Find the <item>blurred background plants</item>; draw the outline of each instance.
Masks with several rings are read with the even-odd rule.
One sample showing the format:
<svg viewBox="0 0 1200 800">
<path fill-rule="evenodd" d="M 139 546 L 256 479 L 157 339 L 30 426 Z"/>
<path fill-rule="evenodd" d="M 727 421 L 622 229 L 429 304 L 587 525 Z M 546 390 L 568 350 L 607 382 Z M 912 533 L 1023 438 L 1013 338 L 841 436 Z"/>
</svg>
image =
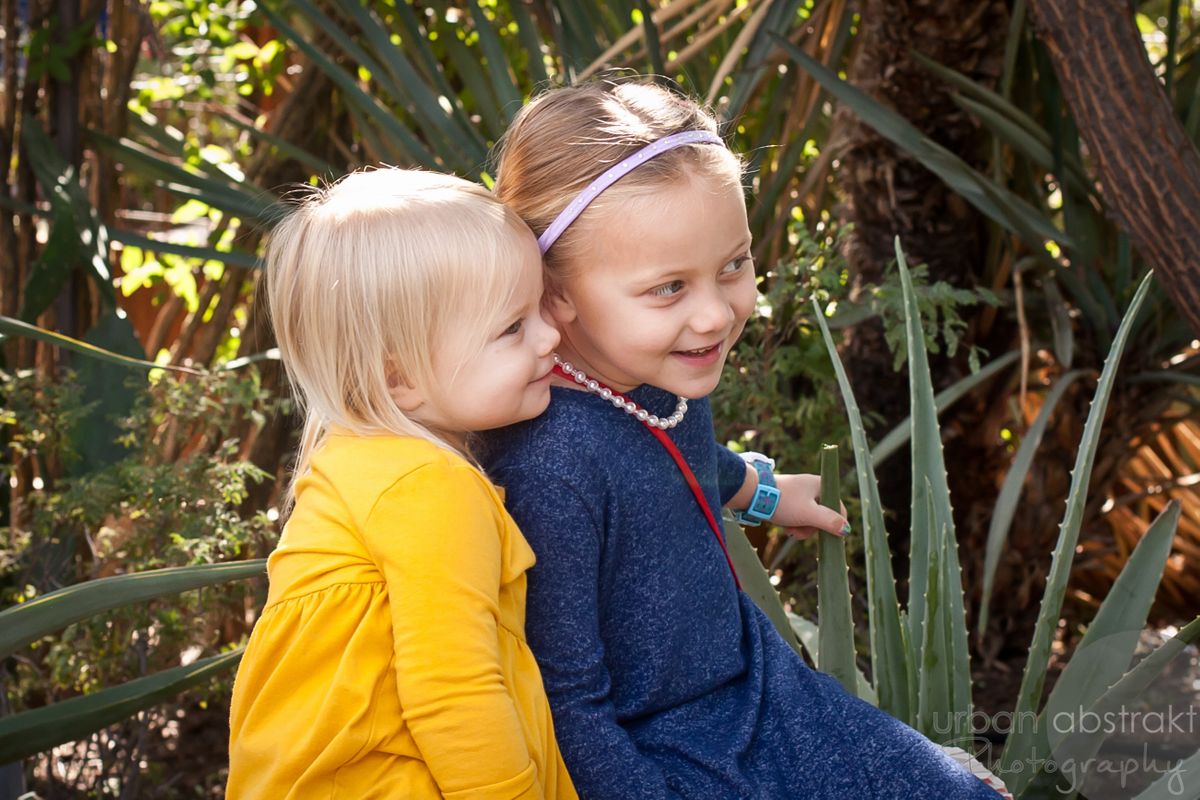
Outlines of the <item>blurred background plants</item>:
<svg viewBox="0 0 1200 800">
<path fill-rule="evenodd" d="M 891 3 L 880 0 L 481 0 L 472 3 L 336 0 L 251 3 L 0 0 L 0 208 L 0 312 L 4 333 L 7 540 L 1 557 L 3 604 L 14 609 L 61 587 L 142 570 L 260 557 L 270 549 L 293 433 L 267 323 L 257 296 L 259 247 L 288 184 L 330 178 L 367 163 L 420 165 L 489 181 L 487 152 L 523 100 L 538 89 L 611 71 L 653 73 L 710 102 L 748 162 L 750 212 L 763 297 L 714 400 L 721 439 L 774 454 L 786 470 L 816 471 L 820 443 L 851 444 L 835 376 L 809 297 L 815 295 L 832 328 L 871 441 L 901 599 L 908 593 L 911 495 L 903 304 L 892 241 L 901 235 L 930 355 L 970 625 L 987 624 L 973 641 L 977 704 L 992 711 L 1013 707 L 1071 480 L 1069 472 L 1101 366 L 1148 261 L 1136 244 L 1161 228 L 1120 228 L 1119 186 L 1100 186 L 1098 160 L 1072 115 L 1058 54 L 1037 34 L 1027 1 Z M 1200 335 L 1178 302 L 1200 277 L 1160 274 L 1130 332 L 1095 459 L 1055 651 L 1069 652 L 1155 517 L 1174 499 L 1181 503 L 1177 530 L 1150 620 L 1162 627 L 1190 622 L 1200 593 L 1200 502 L 1192 488 L 1200 479 Z M 237 648 L 253 620 L 260 583 L 232 582 L 90 617 L 11 655 L 0 669 L 6 715 Z M 219 796 L 223 740 L 192 696 L 68 747 L 1 771 L 0 789 L 28 780 L 43 796 Z M 1190 0 L 1137 1 L 1114 29 L 1137 40 L 1157 79 L 1153 90 L 1110 87 L 1104 102 L 1121 112 L 1161 102 L 1193 144 L 1200 130 L 1200 7 Z M 790 608 L 807 616 L 815 602 L 814 546 L 795 547 L 766 530 L 750 533 Z M 159 781 L 171 721 L 207 734 L 207 780 Z M 97 360 L 32 334 L 17 320 L 169 369 L 167 373 Z M 1166 182 L 1145 193 L 1162 201 L 1164 236 L 1189 213 L 1170 206 L 1181 187 Z M 860 613 L 867 607 L 866 571 L 852 545 L 850 581 Z M 1082 47 L 1101 13 L 1070 16 Z M 1066 0 L 1035 0 L 1039 14 L 1070 6 Z M 226 701 L 216 685 L 204 691 L 215 706 Z M 863 637 L 859 665 L 872 673 Z"/>
</svg>

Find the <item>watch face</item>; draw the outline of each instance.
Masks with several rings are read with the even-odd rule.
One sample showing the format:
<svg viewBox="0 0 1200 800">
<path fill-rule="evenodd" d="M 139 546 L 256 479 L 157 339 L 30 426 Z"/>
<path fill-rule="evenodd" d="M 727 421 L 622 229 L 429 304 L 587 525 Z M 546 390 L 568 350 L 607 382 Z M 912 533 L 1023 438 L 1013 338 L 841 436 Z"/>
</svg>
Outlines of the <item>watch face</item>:
<svg viewBox="0 0 1200 800">
<path fill-rule="evenodd" d="M 765 520 L 769 518 L 774 512 L 778 504 L 780 494 L 778 490 L 770 486 L 759 486 L 757 490 L 750 506 L 750 511 Z"/>
</svg>

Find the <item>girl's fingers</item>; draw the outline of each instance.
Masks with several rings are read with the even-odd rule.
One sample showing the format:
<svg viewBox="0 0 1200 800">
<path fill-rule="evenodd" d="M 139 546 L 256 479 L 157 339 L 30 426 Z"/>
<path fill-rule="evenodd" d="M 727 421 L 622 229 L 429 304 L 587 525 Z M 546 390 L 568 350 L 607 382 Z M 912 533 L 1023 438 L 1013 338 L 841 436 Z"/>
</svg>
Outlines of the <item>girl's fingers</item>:
<svg viewBox="0 0 1200 800">
<path fill-rule="evenodd" d="M 850 524 L 845 516 L 831 509 L 821 506 L 817 506 L 812 513 L 811 525 L 817 528 L 839 536 L 847 536 L 850 532 Z"/>
<path fill-rule="evenodd" d="M 804 526 L 806 527 L 785 527 L 784 530 L 788 535 L 798 540 L 806 540 L 816 535 L 818 528 Z"/>
</svg>

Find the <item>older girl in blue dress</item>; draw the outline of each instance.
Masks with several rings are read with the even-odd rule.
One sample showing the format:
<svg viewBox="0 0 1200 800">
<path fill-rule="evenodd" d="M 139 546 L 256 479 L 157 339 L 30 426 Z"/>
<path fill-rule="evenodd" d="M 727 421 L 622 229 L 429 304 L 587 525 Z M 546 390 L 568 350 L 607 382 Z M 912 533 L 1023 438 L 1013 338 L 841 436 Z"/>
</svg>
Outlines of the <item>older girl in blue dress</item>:
<svg viewBox="0 0 1200 800">
<path fill-rule="evenodd" d="M 547 308 L 561 331 L 559 379 L 543 416 L 490 434 L 485 457 L 491 477 L 507 491 L 507 506 L 535 549 L 539 563 L 529 576 L 528 637 L 542 669 L 564 758 L 582 798 L 979 798 L 997 795 L 913 729 L 844 692 L 836 681 L 807 667 L 737 584 L 715 519 L 723 505 L 799 532 L 848 530 L 842 514 L 818 505 L 819 479 L 811 475 L 772 475 L 768 464 L 747 462 L 715 441 L 707 395 L 716 387 L 726 357 L 754 307 L 756 289 L 739 159 L 724 146 L 713 118 L 688 99 L 649 84 L 595 84 L 547 92 L 520 112 L 499 151 L 496 193 L 539 233 L 547 273 Z"/>
</svg>

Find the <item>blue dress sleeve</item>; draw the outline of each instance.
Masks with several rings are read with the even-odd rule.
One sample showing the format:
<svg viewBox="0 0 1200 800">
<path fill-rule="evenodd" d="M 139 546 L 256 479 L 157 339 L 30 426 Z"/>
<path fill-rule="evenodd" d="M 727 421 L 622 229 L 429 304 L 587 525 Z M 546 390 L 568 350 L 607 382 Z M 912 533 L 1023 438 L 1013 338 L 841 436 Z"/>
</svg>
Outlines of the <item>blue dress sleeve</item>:
<svg viewBox="0 0 1200 800">
<path fill-rule="evenodd" d="M 742 486 L 746 478 L 746 465 L 744 460 L 737 454 L 714 440 L 714 445 L 717 455 L 717 471 L 719 492 L 722 506 L 726 505 L 737 493 Z"/>
<path fill-rule="evenodd" d="M 619 800 L 670 800 L 679 796 L 670 791 L 659 765 L 642 755 L 618 721 L 610 695 L 611 680 L 605 661 L 605 647 L 600 633 L 601 601 L 599 593 L 603 539 L 600 511 L 592 507 L 574 486 L 557 476 L 522 466 L 499 470 L 493 477 L 506 491 L 505 505 L 536 553 L 537 563 L 528 575 L 526 636 L 539 665 L 552 710 L 556 739 L 580 797 Z"/>
</svg>

